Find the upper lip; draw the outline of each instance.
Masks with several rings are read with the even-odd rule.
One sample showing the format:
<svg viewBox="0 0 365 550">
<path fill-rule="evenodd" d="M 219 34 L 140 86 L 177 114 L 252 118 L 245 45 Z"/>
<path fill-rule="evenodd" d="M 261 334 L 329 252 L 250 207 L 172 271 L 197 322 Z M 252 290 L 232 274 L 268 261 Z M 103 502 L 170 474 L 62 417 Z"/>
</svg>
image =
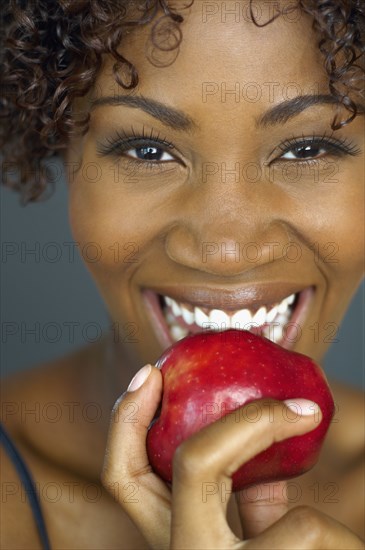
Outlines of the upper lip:
<svg viewBox="0 0 365 550">
<path fill-rule="evenodd" d="M 296 294 L 300 292 L 310 285 L 300 285 L 292 283 L 277 282 L 273 282 L 269 284 L 257 284 L 229 289 L 216 287 L 202 287 L 182 285 L 174 286 L 170 285 L 168 286 L 149 288 L 149 290 L 161 295 L 170 297 L 176 301 L 184 303 L 190 303 L 196 306 L 211 309 L 215 309 L 234 310 L 246 308 L 256 309 L 264 305 L 273 305 L 279 303 L 285 298 L 292 294 Z"/>
</svg>

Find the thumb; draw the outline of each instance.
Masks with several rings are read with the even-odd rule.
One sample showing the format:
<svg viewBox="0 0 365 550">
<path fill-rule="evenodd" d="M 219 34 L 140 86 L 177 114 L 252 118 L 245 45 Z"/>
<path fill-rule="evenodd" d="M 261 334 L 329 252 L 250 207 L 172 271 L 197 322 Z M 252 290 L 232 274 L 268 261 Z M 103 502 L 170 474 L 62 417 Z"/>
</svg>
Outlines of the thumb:
<svg viewBox="0 0 365 550">
<path fill-rule="evenodd" d="M 240 517 L 242 529 L 245 539 L 255 537 L 286 514 L 288 510 L 287 487 L 285 480 L 278 482 L 258 484 L 237 492 L 235 496 Z"/>
<path fill-rule="evenodd" d="M 106 454 L 104 462 L 104 474 L 107 470 L 109 478 L 122 479 L 126 474 L 131 478 L 138 478 L 148 466 L 145 442 L 148 429 L 161 399 L 162 393 L 162 379 L 160 371 L 150 365 L 146 365 L 136 373 L 125 392 L 119 397 L 114 405 L 111 417 Z M 133 460 L 129 463 L 131 448 Z"/>
<path fill-rule="evenodd" d="M 146 448 L 146 438 L 149 426 L 153 418 L 162 396 L 162 376 L 160 370 L 149 365 L 145 365 L 133 378 L 127 390 L 117 401 L 114 406 L 110 426 L 106 451 L 101 479 L 103 484 L 134 522 L 152 548 L 167 548 L 169 544 L 170 514 L 171 494 L 162 480 L 155 475 L 149 463 Z"/>
</svg>

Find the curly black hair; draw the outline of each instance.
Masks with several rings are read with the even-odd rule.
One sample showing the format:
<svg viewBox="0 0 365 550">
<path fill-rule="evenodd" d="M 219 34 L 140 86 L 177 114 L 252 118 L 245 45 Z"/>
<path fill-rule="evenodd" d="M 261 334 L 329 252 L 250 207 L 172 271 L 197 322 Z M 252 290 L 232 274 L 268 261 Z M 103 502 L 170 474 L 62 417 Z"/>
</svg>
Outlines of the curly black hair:
<svg viewBox="0 0 365 550">
<path fill-rule="evenodd" d="M 52 0 L 6 0 L 2 11 L 2 26 L 0 34 L 2 42 L 1 119 L 0 145 L 3 157 L 3 183 L 20 192 L 23 204 L 43 199 L 48 180 L 43 169 L 45 161 L 67 146 L 68 139 L 77 132 L 86 133 L 90 115 L 78 120 L 73 115 L 71 107 L 75 99 L 86 95 L 92 87 L 101 68 L 104 55 L 109 54 L 114 60 L 113 70 L 116 81 L 125 89 L 134 89 L 138 83 L 138 75 L 134 66 L 117 51 L 123 39 L 132 27 L 152 22 L 161 8 L 163 13 L 153 24 L 150 38 L 155 48 L 167 51 L 177 50 L 182 38 L 180 24 L 184 18 L 172 8 L 169 0 Z M 323 56 L 325 70 L 328 75 L 329 91 L 347 110 L 348 116 L 345 120 L 333 119 L 332 128 L 337 129 L 353 120 L 358 113 L 356 105 L 350 96 L 353 92 L 362 96 L 365 71 L 363 56 L 365 48 L 365 0 L 297 0 L 297 6 L 313 19 L 313 27 L 318 34 L 318 47 Z M 250 0 L 250 13 L 255 24 L 261 25 L 255 18 Z M 175 38 L 166 49 L 166 35 Z M 129 74 L 128 82 L 122 81 L 121 72 Z M 195 0 L 185 0 L 185 7 L 191 6 Z M 130 17 L 129 8 L 134 12 L 140 17 Z M 280 13 L 263 24 L 268 24 Z"/>
</svg>

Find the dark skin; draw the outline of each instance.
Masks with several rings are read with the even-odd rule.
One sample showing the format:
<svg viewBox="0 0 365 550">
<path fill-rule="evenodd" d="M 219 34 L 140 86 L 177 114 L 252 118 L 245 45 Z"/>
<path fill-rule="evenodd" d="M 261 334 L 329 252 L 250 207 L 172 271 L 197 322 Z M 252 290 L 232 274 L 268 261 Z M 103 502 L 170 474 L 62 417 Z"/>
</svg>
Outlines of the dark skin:
<svg viewBox="0 0 365 550">
<path fill-rule="evenodd" d="M 335 109 L 330 103 L 312 106 L 283 124 L 261 127 L 256 123 L 270 107 L 286 98 L 279 92 L 273 103 L 266 92 L 258 102 L 222 100 L 219 93 L 202 102 L 202 82 L 226 82 L 229 90 L 237 83 L 279 83 L 279 90 L 292 81 L 307 95 L 318 84 L 320 93 L 327 93 L 327 81 L 308 21 L 304 16 L 294 24 L 279 19 L 262 29 L 245 22 L 211 20 L 203 24 L 198 3 L 186 12 L 180 54 L 169 68 L 155 68 L 144 55 L 144 44 L 150 32 L 149 26 L 130 34 L 123 45 L 123 54 L 137 66 L 141 83 L 136 93 L 184 111 L 196 123 L 192 131 L 176 131 L 140 109 L 104 104 L 93 109 L 89 133 L 69 144 L 65 162 L 99 163 L 103 179 L 95 185 L 82 167 L 69 182 L 70 222 L 76 242 L 98 242 L 103 252 L 100 262 L 87 263 L 122 338 L 116 344 L 111 337 L 51 364 L 14 377 L 7 382 L 4 399 L 8 403 L 45 404 L 57 401 L 64 411 L 59 422 L 53 424 L 41 415 L 38 423 L 31 415 L 8 414 L 7 425 L 40 486 L 53 482 L 64 489 L 58 502 L 42 499 L 53 548 L 363 548 L 361 497 L 363 438 L 363 398 L 360 392 L 335 383 L 331 385 L 339 409 L 326 440 L 319 463 L 310 472 L 295 480 L 302 497 L 285 499 L 284 485 L 266 486 L 261 499 L 253 503 L 220 495 L 204 504 L 201 498 L 201 483 L 208 478 L 230 484 L 228 472 L 273 441 L 304 433 L 316 427 L 311 415 L 294 424 L 283 421 L 281 414 L 270 424 L 264 420 L 256 424 L 254 434 L 244 422 L 212 425 L 180 448 L 175 461 L 173 494 L 149 469 L 145 448 L 146 431 L 161 399 L 161 373 L 154 368 L 143 385 L 134 392 L 124 393 L 113 410 L 120 421 L 109 424 L 112 407 L 142 364 L 154 363 L 164 348 L 141 296 L 141 288 L 191 287 L 207 287 L 219 293 L 248 289 L 253 296 L 256 288 L 277 284 L 316 288 L 301 326 L 302 336 L 291 348 L 320 361 L 327 347 L 325 323 L 339 323 L 363 275 L 364 249 L 363 233 L 353 223 L 363 218 L 364 149 L 362 116 L 333 135 L 357 145 L 361 154 L 335 156 L 326 149 L 313 162 L 320 181 L 315 181 L 313 172 L 303 165 L 299 184 L 279 177 L 287 161 L 278 145 L 294 136 L 328 136 Z M 130 134 L 131 125 L 138 134 L 143 128 L 174 144 L 157 168 L 135 167 L 137 183 L 130 184 L 124 176 L 134 156 L 97 156 L 97 143 L 104 143 L 121 127 Z M 40 546 L 29 506 L 18 493 L 3 503 L 5 520 L 1 543 L 4 548 L 36 548 Z M 246 165 L 272 162 L 274 182 L 227 179 L 224 183 L 218 174 L 202 184 L 202 167 L 209 162 Z M 252 263 L 242 256 L 238 262 L 213 257 L 211 262 L 202 262 L 202 242 L 226 243 L 228 250 L 236 243 L 259 242 L 265 250 L 259 262 Z M 87 110 L 96 97 L 129 94 L 115 85 L 108 60 L 98 79 L 96 90 L 74 107 Z M 111 245 L 118 242 L 121 250 L 130 242 L 138 246 L 137 262 L 116 262 Z M 303 254 L 297 263 L 288 262 L 280 251 L 289 241 L 297 244 Z M 82 413 L 88 403 L 97 403 L 101 418 L 93 423 Z M 138 328 L 137 342 L 122 342 L 127 322 Z M 11 464 L 2 456 L 4 479 L 19 483 Z M 337 164 L 336 183 L 328 183 L 325 161 Z M 336 262 L 329 262 L 326 243 L 336 243 Z M 137 422 L 125 422 L 129 403 L 135 407 Z M 337 502 L 329 502 L 327 483 L 335 484 Z M 100 489 L 100 498 L 96 499 L 84 489 L 89 484 Z M 272 258 L 264 243 L 279 243 Z M 78 403 L 71 418 L 66 403 Z M 320 336 L 314 339 L 312 325 L 317 322 Z M 316 259 L 308 243 L 318 242 Z M 126 492 L 136 487 L 136 503 Z M 114 178 L 116 164 L 121 172 L 119 183 Z M 70 498 L 69 485 L 74 483 L 74 499 Z M 314 484 L 318 484 L 320 496 L 315 499 Z"/>
</svg>

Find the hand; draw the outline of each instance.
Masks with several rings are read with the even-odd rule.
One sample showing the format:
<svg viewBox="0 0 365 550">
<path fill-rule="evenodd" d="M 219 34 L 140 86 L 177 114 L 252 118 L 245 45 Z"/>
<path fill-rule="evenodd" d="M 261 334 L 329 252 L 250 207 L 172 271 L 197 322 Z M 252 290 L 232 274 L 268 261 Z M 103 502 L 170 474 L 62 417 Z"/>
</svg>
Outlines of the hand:
<svg viewBox="0 0 365 550">
<path fill-rule="evenodd" d="M 303 416 L 296 422 L 291 423 L 286 420 L 291 414 L 289 410 L 284 412 L 285 403 L 265 400 L 255 402 L 262 410 L 259 421 L 251 423 L 246 420 L 247 416 L 242 414 L 238 423 L 236 413 L 228 414 L 224 423 L 218 421 L 195 434 L 179 447 L 174 457 L 172 490 L 151 470 L 146 451 L 146 438 L 148 429 L 162 397 L 162 377 L 159 369 L 151 368 L 150 374 L 140 388 L 124 393 L 114 406 L 102 478 L 103 485 L 110 491 L 144 536 L 152 549 L 193 549 L 306 549 L 330 550 L 339 549 L 363 549 L 364 545 L 360 539 L 342 524 L 310 507 L 300 506 L 289 511 L 285 498 L 284 483 L 266 484 L 259 486 L 259 500 L 244 499 L 245 491 L 236 494 L 244 541 L 240 539 L 231 531 L 226 519 L 228 499 L 226 495 L 231 486 L 231 474 L 243 464 L 275 442 L 308 432 L 318 426 L 318 415 Z M 204 495 L 203 490 L 208 484 L 218 490 Z"/>
</svg>

